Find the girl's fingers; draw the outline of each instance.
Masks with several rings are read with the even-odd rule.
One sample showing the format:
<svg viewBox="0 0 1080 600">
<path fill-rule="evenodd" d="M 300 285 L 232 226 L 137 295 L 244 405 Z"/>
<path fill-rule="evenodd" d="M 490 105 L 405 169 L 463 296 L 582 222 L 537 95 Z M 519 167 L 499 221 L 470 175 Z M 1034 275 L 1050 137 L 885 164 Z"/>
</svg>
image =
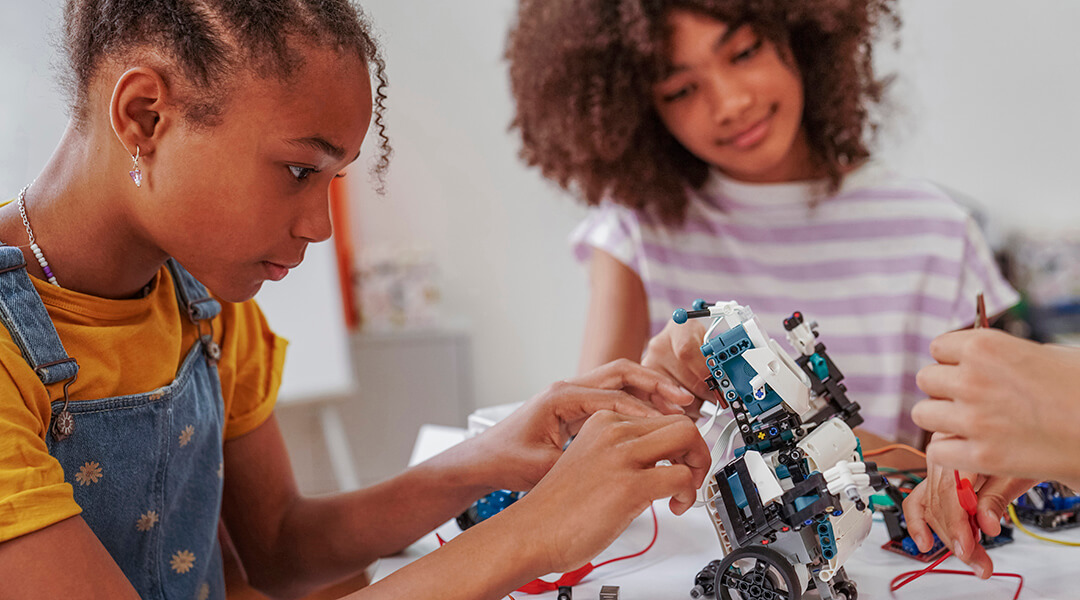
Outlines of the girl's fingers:
<svg viewBox="0 0 1080 600">
<path fill-rule="evenodd" d="M 618 390 L 604 390 L 567 384 L 559 388 L 554 406 L 555 415 L 563 422 L 570 424 L 586 419 L 598 411 L 609 411 L 623 415 L 642 417 L 657 417 L 663 414 L 655 407 L 624 391 Z"/>
<path fill-rule="evenodd" d="M 930 354 L 935 361 L 944 365 L 955 365 L 959 364 L 964 350 L 965 345 L 973 335 L 978 335 L 977 330 L 962 330 L 944 334 L 931 341 L 930 348 Z"/>
<path fill-rule="evenodd" d="M 922 499 L 926 492 L 925 484 L 921 484 L 908 496 L 903 505 L 903 512 L 909 534 L 921 552 L 928 552 L 933 547 L 933 533 L 926 520 L 924 507 Z"/>
<path fill-rule="evenodd" d="M 669 373 L 673 378 L 688 388 L 698 397 L 707 398 L 712 395 L 704 381 L 710 375 L 704 359 L 695 345 L 693 355 L 689 356 L 679 352 L 675 345 L 678 341 L 672 340 L 669 344 L 656 349 L 651 348 L 644 358 L 642 364 L 650 368 Z"/>
<path fill-rule="evenodd" d="M 670 401 L 664 396 L 653 392 L 632 387 L 628 387 L 624 391 L 654 406 L 664 414 L 669 415 L 682 415 L 687 413 L 683 406 Z"/>
<path fill-rule="evenodd" d="M 964 437 L 973 433 L 970 426 L 971 420 L 969 407 L 959 403 L 943 400 L 928 399 L 919 402 L 914 406 L 911 413 L 912 419 L 919 427 L 928 431 L 942 433 Z M 931 445 L 935 442 L 940 440 L 932 440 Z M 940 464 L 953 464 L 946 462 Z"/>
<path fill-rule="evenodd" d="M 696 482 L 695 491 L 709 474 L 711 463 L 711 456 L 708 446 L 694 425 L 689 419 L 681 417 L 667 417 L 663 419 L 651 419 L 643 424 L 647 425 L 649 430 L 637 438 L 629 448 L 630 458 L 636 463 L 647 466 L 654 465 L 663 459 L 679 465 L 683 465 L 690 469 Z"/>
<path fill-rule="evenodd" d="M 927 395 L 934 398 L 955 399 L 962 395 L 958 375 L 959 368 L 951 365 L 931 364 L 919 370 L 916 381 L 919 388 Z"/>
<path fill-rule="evenodd" d="M 981 529 L 989 535 L 994 536 L 1000 535 L 1001 528 L 1000 520 L 1005 513 L 1010 502 L 1037 483 L 1035 480 L 1000 477 L 990 477 L 978 492 L 978 508 L 977 517 Z"/>
<path fill-rule="evenodd" d="M 988 471 L 987 465 L 979 465 L 971 458 L 972 452 L 972 442 L 961 437 L 944 437 L 931 441 L 927 448 L 927 460 L 936 464 L 948 465 L 960 471 L 972 471 L 979 472 Z"/>
<path fill-rule="evenodd" d="M 674 514 L 681 515 L 693 505 L 697 497 L 697 488 L 695 474 L 688 466 L 680 464 L 665 466 L 656 466 L 648 469 L 642 473 L 639 479 L 642 489 L 646 490 L 651 500 L 670 497 L 669 506 Z"/>
<path fill-rule="evenodd" d="M 694 399 L 693 394 L 679 385 L 675 380 L 665 375 L 628 360 L 620 359 L 597 368 L 570 381 L 574 384 L 588 387 L 608 389 L 618 389 L 633 388 L 649 394 L 658 395 L 671 404 L 680 406 L 690 404 Z"/>
</svg>

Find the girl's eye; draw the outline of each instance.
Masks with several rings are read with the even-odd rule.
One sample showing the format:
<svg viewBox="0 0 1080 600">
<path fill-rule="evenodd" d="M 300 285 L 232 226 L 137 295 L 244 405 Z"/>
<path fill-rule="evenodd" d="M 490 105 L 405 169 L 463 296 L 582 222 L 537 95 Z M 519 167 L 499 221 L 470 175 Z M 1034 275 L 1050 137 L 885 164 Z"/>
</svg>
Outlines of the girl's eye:
<svg viewBox="0 0 1080 600">
<path fill-rule="evenodd" d="M 663 95 L 661 99 L 665 102 L 674 102 L 687 97 L 693 92 L 693 86 L 686 86 L 672 93 Z"/>
<path fill-rule="evenodd" d="M 732 62 L 741 62 L 753 57 L 759 51 L 762 46 L 762 40 L 759 38 L 749 47 L 735 55 Z"/>
<path fill-rule="evenodd" d="M 319 172 L 314 168 L 291 165 L 289 165 L 288 168 L 293 176 L 298 181 L 302 181 L 308 178 L 311 174 Z"/>
</svg>

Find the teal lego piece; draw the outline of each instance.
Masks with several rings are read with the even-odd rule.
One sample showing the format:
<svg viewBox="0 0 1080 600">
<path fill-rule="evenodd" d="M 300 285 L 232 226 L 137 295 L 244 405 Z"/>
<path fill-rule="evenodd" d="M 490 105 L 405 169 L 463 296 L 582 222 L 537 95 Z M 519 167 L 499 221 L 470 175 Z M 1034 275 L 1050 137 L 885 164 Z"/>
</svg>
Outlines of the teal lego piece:
<svg viewBox="0 0 1080 600">
<path fill-rule="evenodd" d="M 746 351 L 752 349 L 753 345 L 742 325 L 714 337 L 701 347 L 702 354 L 706 357 L 706 364 L 713 376 L 718 381 L 725 378 L 730 381 L 737 397 L 742 399 L 748 412 L 753 416 L 758 416 L 782 403 L 782 398 L 768 386 L 756 392 L 749 382 L 758 374 L 741 355 Z"/>
<path fill-rule="evenodd" d="M 828 517 L 822 517 L 818 522 L 816 529 L 823 558 L 830 560 L 836 556 L 837 552 L 836 542 L 832 526 Z"/>
<path fill-rule="evenodd" d="M 815 374 L 820 380 L 824 381 L 830 377 L 828 366 L 825 359 L 815 352 L 814 354 L 809 357 L 808 361 L 812 368 Z"/>
<path fill-rule="evenodd" d="M 741 482 L 737 473 L 728 476 L 727 481 L 736 505 L 741 509 L 749 505 Z"/>
<path fill-rule="evenodd" d="M 816 494 L 813 494 L 795 498 L 794 501 L 795 511 L 797 512 L 819 500 L 820 496 Z"/>
</svg>

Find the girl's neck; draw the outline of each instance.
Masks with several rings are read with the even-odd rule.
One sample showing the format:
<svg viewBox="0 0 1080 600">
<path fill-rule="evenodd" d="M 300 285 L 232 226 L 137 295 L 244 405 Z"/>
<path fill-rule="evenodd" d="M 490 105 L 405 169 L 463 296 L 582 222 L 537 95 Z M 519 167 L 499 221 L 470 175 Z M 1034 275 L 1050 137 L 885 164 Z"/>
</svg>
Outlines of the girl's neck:
<svg viewBox="0 0 1080 600">
<path fill-rule="evenodd" d="M 66 289 L 104 298 L 128 298 L 137 296 L 152 279 L 168 256 L 143 236 L 127 208 L 126 197 L 131 191 L 120 188 L 124 182 L 133 187 L 125 169 L 120 177 L 114 172 L 123 169 L 114 150 L 94 143 L 95 136 L 81 133 L 70 124 L 54 154 L 26 193 L 25 207 L 36 241 L 61 286 Z M 22 247 L 30 274 L 43 279 L 45 275 L 29 247 L 27 233 L 16 204 L 12 202 L 0 209 L 0 238 L 6 245 Z"/>
<path fill-rule="evenodd" d="M 766 171 L 752 175 L 726 174 L 729 178 L 743 183 L 756 184 L 766 184 L 804 182 L 827 178 L 828 172 L 825 164 L 812 149 L 804 129 L 800 128 L 788 151 L 781 161 Z"/>
</svg>

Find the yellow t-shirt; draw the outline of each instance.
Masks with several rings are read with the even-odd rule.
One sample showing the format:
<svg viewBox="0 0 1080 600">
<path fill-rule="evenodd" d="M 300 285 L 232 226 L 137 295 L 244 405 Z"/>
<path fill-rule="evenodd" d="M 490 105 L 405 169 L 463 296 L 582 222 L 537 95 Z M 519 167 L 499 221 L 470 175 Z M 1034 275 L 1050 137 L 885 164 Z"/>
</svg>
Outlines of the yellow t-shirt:
<svg viewBox="0 0 1080 600">
<path fill-rule="evenodd" d="M 147 297 L 114 301 L 59 288 L 36 278 L 30 278 L 47 309 L 67 353 L 79 362 L 78 378 L 70 388 L 72 402 L 150 392 L 171 382 L 197 337 L 196 327 L 179 307 L 169 268 L 163 266 L 153 281 Z M 63 398 L 63 382 L 45 387 L 23 357 L 6 328 L 0 326 L 0 542 L 38 530 L 80 513 L 70 485 L 65 482 L 62 466 L 48 453 L 46 443 L 51 417 L 50 402 Z M 271 415 L 278 393 L 287 342 L 273 333 L 254 300 L 236 304 L 221 301 L 222 313 L 213 320 L 214 337 L 223 351 L 218 365 L 226 418 L 223 436 L 227 441 L 255 429 Z"/>
</svg>

